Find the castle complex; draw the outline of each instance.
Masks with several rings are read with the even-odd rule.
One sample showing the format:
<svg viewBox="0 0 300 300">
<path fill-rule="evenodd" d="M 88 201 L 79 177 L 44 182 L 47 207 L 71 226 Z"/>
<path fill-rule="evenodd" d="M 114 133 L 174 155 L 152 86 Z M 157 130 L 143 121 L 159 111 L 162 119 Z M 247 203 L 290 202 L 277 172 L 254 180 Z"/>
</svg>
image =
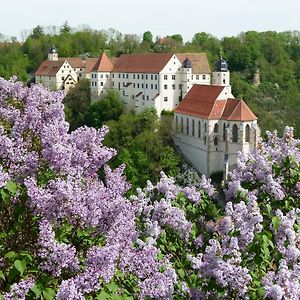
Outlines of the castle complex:
<svg viewBox="0 0 300 300">
<path fill-rule="evenodd" d="M 104 52 L 98 59 L 84 58 L 59 58 L 56 50 L 53 46 L 48 53 L 48 60 L 44 61 L 35 73 L 36 82 L 42 84 L 51 89 L 68 89 L 73 86 L 82 78 L 90 78 L 91 97 L 93 101 L 99 99 L 109 89 L 113 88 L 119 90 L 127 111 L 135 110 L 140 112 L 146 108 L 155 108 L 160 116 L 162 111 L 174 111 L 173 134 L 174 142 L 189 162 L 202 174 L 209 175 L 223 170 L 226 178 L 227 171 L 235 165 L 237 157 L 239 151 L 248 152 L 255 147 L 260 135 L 256 117 L 242 99 L 235 99 L 231 92 L 230 75 L 226 61 L 222 58 L 216 63 L 212 77 L 206 53 L 158 53 L 136 54 L 123 54 L 117 59 L 110 59 Z"/>
</svg>

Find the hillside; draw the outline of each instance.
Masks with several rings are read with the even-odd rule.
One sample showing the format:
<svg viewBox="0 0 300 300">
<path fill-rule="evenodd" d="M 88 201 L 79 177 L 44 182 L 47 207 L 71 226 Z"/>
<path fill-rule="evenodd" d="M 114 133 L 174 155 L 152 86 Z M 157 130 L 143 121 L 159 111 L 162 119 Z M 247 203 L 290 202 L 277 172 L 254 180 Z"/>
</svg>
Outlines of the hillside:
<svg viewBox="0 0 300 300">
<path fill-rule="evenodd" d="M 184 43 L 181 34 L 176 34 L 163 38 L 153 39 L 151 32 L 144 32 L 143 37 L 133 34 L 123 34 L 112 29 L 105 31 L 100 31 L 88 29 L 81 31 L 73 30 L 65 24 L 61 29 L 59 34 L 54 35 L 45 33 L 42 27 L 38 26 L 34 28 L 32 34 L 28 36 L 24 43 L 9 39 L 0 41 L 0 76 L 8 79 L 14 74 L 24 81 L 29 80 L 37 67 L 46 57 L 50 45 L 55 44 L 61 56 L 78 56 L 86 54 L 90 56 L 97 56 L 105 50 L 112 57 L 117 57 L 123 53 L 152 52 L 206 52 L 209 58 L 212 69 L 214 63 L 221 54 L 228 62 L 231 73 L 231 80 L 234 96 L 243 98 L 258 117 L 263 132 L 277 130 L 281 133 L 285 125 L 293 126 L 295 130 L 295 136 L 300 137 L 300 32 L 261 32 L 249 31 L 234 37 L 225 37 L 220 40 L 210 34 L 202 32 L 195 34 L 191 41 Z M 254 85 L 253 81 L 256 73 L 260 73 L 260 85 Z"/>
</svg>

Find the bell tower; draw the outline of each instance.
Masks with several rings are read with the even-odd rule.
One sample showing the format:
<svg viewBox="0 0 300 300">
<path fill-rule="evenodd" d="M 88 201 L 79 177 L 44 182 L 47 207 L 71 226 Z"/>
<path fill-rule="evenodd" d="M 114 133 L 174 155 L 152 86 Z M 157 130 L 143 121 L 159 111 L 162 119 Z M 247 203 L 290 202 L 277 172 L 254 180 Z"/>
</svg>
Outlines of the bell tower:
<svg viewBox="0 0 300 300">
<path fill-rule="evenodd" d="M 55 46 L 53 44 L 49 50 L 48 55 L 48 60 L 51 61 L 57 61 L 58 59 L 58 54 Z"/>
<path fill-rule="evenodd" d="M 230 90 L 231 92 L 230 79 L 230 73 L 228 69 L 228 65 L 226 61 L 226 60 L 221 57 L 219 61 L 215 64 L 215 68 L 213 74 L 213 85 L 224 86 L 228 87 Z"/>
</svg>

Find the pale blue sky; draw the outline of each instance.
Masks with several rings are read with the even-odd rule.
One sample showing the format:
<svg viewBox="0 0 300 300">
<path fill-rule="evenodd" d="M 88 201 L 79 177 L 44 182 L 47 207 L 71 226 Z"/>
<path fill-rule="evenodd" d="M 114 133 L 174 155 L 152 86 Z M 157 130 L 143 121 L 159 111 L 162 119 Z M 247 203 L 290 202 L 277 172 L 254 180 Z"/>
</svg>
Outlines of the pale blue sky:
<svg viewBox="0 0 300 300">
<path fill-rule="evenodd" d="M 236 35 L 243 31 L 252 30 L 260 31 L 273 30 L 279 31 L 292 30 L 300 30 L 300 0 L 213 0 L 123 0 L 48 0 L 0 0 L 1 15 L 0 22 L 0 33 L 9 36 L 22 37 L 21 30 L 29 30 L 38 25 L 45 26 L 53 25 L 60 26 L 67 20 L 71 27 L 76 27 L 83 24 L 87 24 L 94 29 L 104 29 L 113 28 L 123 33 L 132 33 L 141 34 L 149 29 L 154 36 L 181 33 L 185 41 L 191 39 L 195 33 L 203 31 L 210 33 L 220 38 L 226 36 Z"/>
</svg>

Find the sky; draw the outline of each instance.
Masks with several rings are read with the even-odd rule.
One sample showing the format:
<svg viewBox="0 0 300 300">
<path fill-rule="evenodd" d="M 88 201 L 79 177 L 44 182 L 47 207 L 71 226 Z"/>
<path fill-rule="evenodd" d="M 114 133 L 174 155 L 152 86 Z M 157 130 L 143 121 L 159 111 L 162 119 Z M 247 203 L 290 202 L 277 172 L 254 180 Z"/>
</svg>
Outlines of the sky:
<svg viewBox="0 0 300 300">
<path fill-rule="evenodd" d="M 21 40 L 32 29 L 38 25 L 45 26 L 61 26 L 66 20 L 72 28 L 85 25 L 97 30 L 113 28 L 123 33 L 132 33 L 141 35 L 146 31 L 151 31 L 154 37 L 175 34 L 181 34 L 185 41 L 191 40 L 195 33 L 204 31 L 220 38 L 227 36 L 235 36 L 242 32 L 251 30 L 260 31 L 272 30 L 277 31 L 300 30 L 300 0 L 205 0 L 110 0 L 0 0 L 0 33 L 6 36 L 14 36 Z"/>
</svg>

